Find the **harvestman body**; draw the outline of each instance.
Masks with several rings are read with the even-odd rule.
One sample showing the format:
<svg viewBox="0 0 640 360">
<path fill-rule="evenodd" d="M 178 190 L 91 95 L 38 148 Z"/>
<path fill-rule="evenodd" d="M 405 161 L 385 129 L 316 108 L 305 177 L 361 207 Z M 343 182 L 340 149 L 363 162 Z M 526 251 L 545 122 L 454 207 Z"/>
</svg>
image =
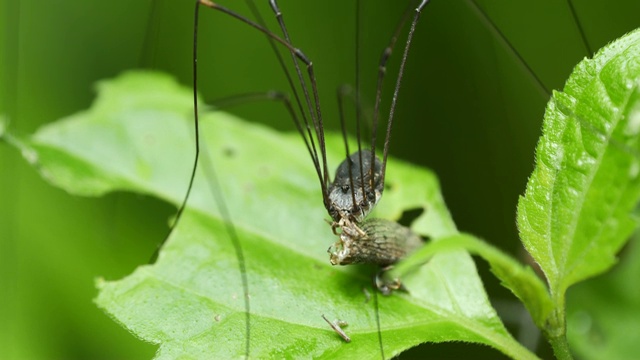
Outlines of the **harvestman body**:
<svg viewBox="0 0 640 360">
<path fill-rule="evenodd" d="M 360 140 L 358 137 L 358 151 L 350 155 L 347 141 L 343 115 L 341 119 L 347 157 L 337 168 L 335 179 L 327 189 L 323 185 L 323 195 L 328 193 L 325 197 L 325 206 L 333 220 L 332 227 L 335 234 L 337 227 L 341 230 L 338 241 L 329 248 L 330 260 L 333 265 L 363 264 L 374 264 L 386 267 L 396 262 L 422 245 L 422 239 L 408 228 L 393 221 L 382 219 L 365 219 L 371 210 L 378 204 L 383 192 L 387 157 L 392 123 L 398 94 L 408 53 L 415 28 L 422 9 L 427 5 L 428 1 L 421 1 L 414 11 L 414 16 L 407 38 L 395 86 L 387 124 L 387 129 L 382 162 L 375 156 L 375 148 L 382 84 L 386 70 L 386 64 L 395 46 L 399 33 L 407 19 L 408 11 L 400 21 L 388 46 L 384 49 L 379 67 L 371 146 L 371 150 L 361 150 Z M 376 279 L 377 286 L 385 295 L 402 286 L 398 280 L 391 283 L 383 284 L 379 275 Z M 358 91 L 358 77 L 356 77 L 356 91 Z M 358 113 L 355 121 L 361 120 Z M 358 136 L 361 134 L 357 125 Z M 356 92 L 356 103 L 359 96 Z"/>
</svg>

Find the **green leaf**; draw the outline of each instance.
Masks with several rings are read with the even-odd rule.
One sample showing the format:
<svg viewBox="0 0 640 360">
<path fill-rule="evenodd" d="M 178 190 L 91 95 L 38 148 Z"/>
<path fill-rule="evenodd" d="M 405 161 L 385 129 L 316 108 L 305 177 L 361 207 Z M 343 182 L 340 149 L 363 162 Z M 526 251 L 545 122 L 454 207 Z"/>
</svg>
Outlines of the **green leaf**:
<svg viewBox="0 0 640 360">
<path fill-rule="evenodd" d="M 607 270 L 615 263 L 615 256 L 638 223 L 631 214 L 640 197 L 640 161 L 638 157 L 640 126 L 640 31 L 635 31 L 604 48 L 591 60 L 587 59 L 578 64 L 564 88 L 564 93 L 555 93 L 547 108 L 544 120 L 543 135 L 536 149 L 536 167 L 529 180 L 525 196 L 520 199 L 518 206 L 518 226 L 523 243 L 544 272 L 549 283 L 552 296 L 556 298 L 559 306 L 564 306 L 564 293 L 570 285 Z"/>
<path fill-rule="evenodd" d="M 118 281 L 99 280 L 97 304 L 138 337 L 160 345 L 157 358 L 193 357 L 228 358 L 244 356 L 245 310 L 237 256 L 211 191 L 213 165 L 245 255 L 250 301 L 251 357 L 337 357 L 368 358 L 380 356 L 374 301 L 367 302 L 363 289 L 370 287 L 373 269 L 366 267 L 331 267 L 326 249 L 335 240 L 326 221 L 317 178 L 299 137 L 295 134 L 283 135 L 223 113 L 207 113 L 201 116 L 202 159 L 187 209 L 153 265 L 140 266 L 132 275 Z M 144 192 L 178 205 L 185 193 L 193 157 L 192 112 L 191 93 L 163 74 L 130 73 L 99 85 L 100 94 L 91 109 L 44 128 L 27 141 L 9 137 L 48 180 L 74 194 L 97 195 L 116 190 Z M 460 252 L 438 255 L 420 271 L 421 275 L 406 278 L 410 292 L 378 298 L 381 335 L 386 357 L 423 342 L 466 341 L 487 344 L 515 358 L 536 358 L 511 337 L 491 307 L 469 254 Z M 396 218 L 405 209 L 420 207 L 426 210 L 416 222 L 418 230 L 433 237 L 457 232 L 439 192 L 437 180 L 431 172 L 391 159 L 388 164 L 388 188 L 376 214 Z M 321 318 L 322 314 L 347 321 L 351 343 L 345 344 Z M 340 137 L 328 137 L 330 166 L 336 166 L 343 154 Z"/>
<path fill-rule="evenodd" d="M 638 342 L 637 331 L 640 327 L 640 317 L 636 315 L 640 309 L 640 289 L 637 285 L 640 277 L 640 238 L 636 237 L 621 254 L 621 263 L 610 272 L 598 278 L 577 285 L 568 292 L 567 301 L 567 335 L 575 352 L 583 359 L 634 359 L 640 352 L 640 342 Z"/>
</svg>

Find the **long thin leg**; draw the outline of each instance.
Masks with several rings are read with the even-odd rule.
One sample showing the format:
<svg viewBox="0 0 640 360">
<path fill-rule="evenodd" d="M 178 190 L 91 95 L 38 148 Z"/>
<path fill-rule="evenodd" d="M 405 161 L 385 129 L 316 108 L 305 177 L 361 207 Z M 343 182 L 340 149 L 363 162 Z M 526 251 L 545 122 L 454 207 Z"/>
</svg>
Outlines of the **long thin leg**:
<svg viewBox="0 0 640 360">
<path fill-rule="evenodd" d="M 324 188 L 328 187 L 329 182 L 327 161 L 326 160 L 326 150 L 323 119 L 321 109 L 319 96 L 317 88 L 317 83 L 312 62 L 307 59 L 303 60 L 295 52 L 296 48 L 290 47 L 289 50 L 292 56 L 302 61 L 306 64 L 307 71 L 311 86 L 311 90 L 315 107 L 315 117 L 313 111 L 311 111 L 313 121 L 321 152 L 322 158 L 324 177 Z M 292 43 L 284 21 L 283 15 L 278 6 L 276 0 L 270 0 L 270 4 L 282 31 L 287 42 Z M 305 81 L 297 61 L 294 60 L 293 62 L 305 96 L 308 106 L 312 107 Z M 328 207 L 327 199 L 325 199 L 325 207 Z"/>
<path fill-rule="evenodd" d="M 407 37 L 398 75 L 392 98 L 387 125 L 387 133 L 384 145 L 381 181 L 382 186 L 384 187 L 385 173 L 392 126 L 398 96 L 410 47 L 417 23 L 423 9 L 429 2 L 429 0 L 422 0 L 418 6 L 414 9 L 414 15 L 409 32 Z"/>
<path fill-rule="evenodd" d="M 379 62 L 374 109 L 372 124 L 371 148 L 372 156 L 371 161 L 375 161 L 375 153 L 377 138 L 377 133 L 382 95 L 382 89 L 387 67 L 387 63 L 394 49 L 401 31 L 409 17 L 410 11 L 410 6 L 404 12 L 402 17 L 397 26 L 388 44 L 383 51 Z M 373 181 L 373 170 L 370 171 L 370 187 L 373 188 L 375 186 Z M 388 137 L 391 134 L 387 134 Z"/>
<path fill-rule="evenodd" d="M 311 144 L 312 154 L 312 159 L 317 173 L 323 187 L 323 196 L 325 195 L 326 191 L 321 180 L 323 179 L 322 170 L 320 166 L 314 137 L 311 132 L 311 127 L 307 115 L 307 110 L 312 117 L 313 115 L 312 110 L 308 96 L 306 98 L 307 109 L 304 108 L 298 92 L 295 85 L 292 77 L 276 44 L 272 37 L 267 35 L 266 37 L 271 47 L 286 78 L 295 100 L 303 120 L 304 126 L 306 130 L 306 134 L 302 133 L 300 134 L 306 139 L 304 143 L 308 142 Z M 259 25 L 266 29 L 268 29 L 266 24 L 261 14 L 256 7 L 254 2 L 250 0 L 245 1 L 257 20 Z M 296 128 L 300 125 L 296 124 Z"/>
<path fill-rule="evenodd" d="M 307 69 L 308 75 L 311 80 L 312 87 L 316 104 L 316 116 L 320 114 L 319 97 L 317 94 L 317 87 L 315 75 L 312 62 L 307 57 L 301 50 L 294 47 L 288 39 L 283 39 L 277 36 L 264 27 L 257 23 L 252 21 L 245 17 L 209 0 L 198 0 L 198 3 L 231 16 L 263 33 L 270 39 L 282 45 L 298 60 L 303 62 Z M 323 169 L 320 180 L 323 191 L 323 200 L 326 206 L 328 203 L 328 196 L 326 191 L 328 182 L 328 170 L 326 159 L 326 150 L 322 120 L 321 117 L 314 124 L 316 131 L 321 152 Z M 303 85 L 303 91 L 306 91 L 305 88 Z M 294 62 L 297 67 L 297 61 Z"/>
<path fill-rule="evenodd" d="M 577 28 L 580 34 L 583 44 L 585 47 L 586 52 L 589 57 L 593 55 L 593 51 L 590 46 L 588 41 L 583 27 L 581 22 L 580 21 L 575 8 L 572 0 L 567 0 L 568 7 L 569 7 L 573 18 Z"/>
<path fill-rule="evenodd" d="M 344 87 L 340 87 L 337 92 L 337 99 L 339 111 L 339 116 L 341 127 L 343 140 L 345 148 L 346 157 L 345 158 L 347 162 L 351 192 L 353 206 L 356 207 L 356 201 L 354 185 L 353 179 L 352 164 L 350 160 L 350 153 L 347 135 L 346 122 L 344 112 L 343 94 L 345 91 Z M 362 156 L 360 153 L 360 162 L 362 162 Z M 361 170 L 360 175 L 364 174 Z M 360 164 L 360 168 L 362 169 L 362 164 Z M 362 187 L 363 193 L 364 191 L 364 187 Z"/>
<path fill-rule="evenodd" d="M 363 193 L 363 199 L 366 203 L 368 200 L 366 196 L 365 185 L 362 150 L 361 139 L 361 118 L 360 107 L 358 106 L 360 99 L 360 30 L 360 0 L 356 0 L 356 4 L 355 39 L 355 90 L 356 112 L 356 135 L 359 158 L 359 171 L 361 183 L 360 187 Z M 372 161 L 370 169 L 370 178 L 371 176 L 370 185 L 371 183 L 370 190 L 375 194 L 373 186 L 374 162 Z M 355 190 L 352 183 L 352 194 L 354 194 Z M 372 159 L 375 160 L 375 154 L 372 154 Z M 354 199 L 354 207 L 356 205 Z"/>
<path fill-rule="evenodd" d="M 549 97 L 551 93 L 550 91 L 525 60 L 504 34 L 484 11 L 476 2 L 475 0 L 468 0 L 468 3 L 477 14 L 479 17 L 500 40 L 509 49 L 510 49 L 519 61 L 522 66 L 524 66 L 528 73 L 529 73 L 536 84 L 545 97 Z"/>
</svg>

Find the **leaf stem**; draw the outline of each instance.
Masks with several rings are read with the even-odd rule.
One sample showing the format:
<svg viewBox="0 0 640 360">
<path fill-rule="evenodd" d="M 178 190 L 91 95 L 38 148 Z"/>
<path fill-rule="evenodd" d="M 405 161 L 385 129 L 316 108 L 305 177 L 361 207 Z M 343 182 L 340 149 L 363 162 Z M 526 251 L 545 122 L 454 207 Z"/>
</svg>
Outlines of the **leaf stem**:
<svg viewBox="0 0 640 360">
<path fill-rule="evenodd" d="M 566 332 L 558 336 L 553 337 L 549 337 L 548 339 L 553 349 L 555 355 L 557 359 L 562 360 L 572 360 L 573 358 L 570 351 L 566 337 Z"/>
<path fill-rule="evenodd" d="M 574 360 L 570 350 L 566 335 L 566 323 L 565 300 L 566 289 L 562 289 L 551 293 L 555 308 L 550 317 L 548 323 L 544 332 L 545 336 L 551 345 L 557 359 L 562 360 Z"/>
</svg>

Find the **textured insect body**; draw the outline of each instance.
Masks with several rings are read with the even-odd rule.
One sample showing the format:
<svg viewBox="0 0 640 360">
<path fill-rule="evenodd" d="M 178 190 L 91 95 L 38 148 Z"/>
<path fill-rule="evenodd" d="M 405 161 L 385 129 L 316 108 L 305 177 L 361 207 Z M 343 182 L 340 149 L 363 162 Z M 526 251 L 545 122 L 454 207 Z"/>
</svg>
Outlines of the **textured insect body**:
<svg viewBox="0 0 640 360">
<path fill-rule="evenodd" d="M 422 238 L 406 227 L 396 222 L 387 219 L 373 218 L 362 222 L 358 227 L 362 232 L 354 231 L 349 227 L 343 227 L 340 239 L 329 248 L 330 260 L 333 265 L 366 264 L 374 264 L 382 266 L 391 265 L 421 246 L 423 242 Z"/>
</svg>

